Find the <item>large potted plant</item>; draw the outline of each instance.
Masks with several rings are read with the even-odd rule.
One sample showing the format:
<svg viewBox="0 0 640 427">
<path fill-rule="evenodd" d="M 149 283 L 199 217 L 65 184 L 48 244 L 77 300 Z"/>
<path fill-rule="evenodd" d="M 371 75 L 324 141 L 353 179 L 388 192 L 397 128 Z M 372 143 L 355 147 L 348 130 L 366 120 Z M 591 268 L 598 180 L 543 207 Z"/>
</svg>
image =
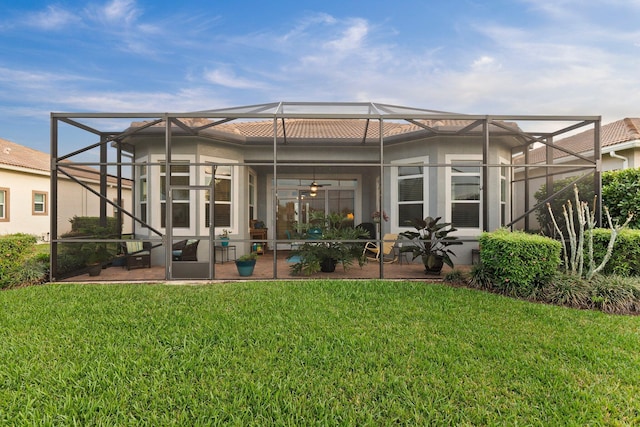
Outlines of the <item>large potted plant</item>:
<svg viewBox="0 0 640 427">
<path fill-rule="evenodd" d="M 425 267 L 425 273 L 430 274 L 440 274 L 444 264 L 453 267 L 453 262 L 451 257 L 456 254 L 447 247 L 462 244 L 455 236 L 448 235 L 457 230 L 448 223 L 439 223 L 441 217 L 433 218 L 430 216 L 424 219 L 415 219 L 410 222 L 417 231 L 407 231 L 400 234 L 411 241 L 404 244 L 400 249 L 400 253 L 411 253 L 414 260 L 420 256 Z"/>
<path fill-rule="evenodd" d="M 257 261 L 258 253 L 252 252 L 247 254 L 240 256 L 235 262 L 237 269 L 239 275 L 245 277 L 252 275 Z"/>
<path fill-rule="evenodd" d="M 366 262 L 366 258 L 363 254 L 362 247 L 362 242 L 357 240 L 367 237 L 368 233 L 362 229 L 352 227 L 352 221 L 349 217 L 334 213 L 333 214 L 315 213 L 312 217 L 313 229 L 319 229 L 322 233 L 316 233 L 307 241 L 291 252 L 291 258 L 295 257 L 298 261 L 291 266 L 292 274 L 312 274 L 320 271 L 325 272 L 334 272 L 337 264 L 341 264 L 345 270 L 355 262 L 362 266 Z"/>
</svg>

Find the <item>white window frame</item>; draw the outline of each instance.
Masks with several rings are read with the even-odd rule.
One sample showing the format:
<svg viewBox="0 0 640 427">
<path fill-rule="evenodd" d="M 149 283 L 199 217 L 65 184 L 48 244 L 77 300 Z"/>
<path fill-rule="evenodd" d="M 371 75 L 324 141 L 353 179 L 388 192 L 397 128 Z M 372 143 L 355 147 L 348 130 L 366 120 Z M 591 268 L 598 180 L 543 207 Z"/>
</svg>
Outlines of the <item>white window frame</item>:
<svg viewBox="0 0 640 427">
<path fill-rule="evenodd" d="M 9 210 L 10 202 L 9 204 L 10 198 L 10 189 L 8 188 L 0 188 L 0 193 L 4 194 L 3 200 L 0 201 L 0 205 L 3 207 L 2 212 L 0 215 L 0 222 L 9 222 L 10 220 Z"/>
<path fill-rule="evenodd" d="M 247 202 L 248 210 L 250 214 L 249 220 L 257 219 L 257 174 L 253 169 L 249 169 L 248 173 L 247 182 L 247 188 L 248 192 L 247 197 Z M 253 215 L 250 215 L 252 211 Z"/>
<path fill-rule="evenodd" d="M 147 223 L 166 234 L 166 227 L 161 227 L 161 215 L 162 205 L 167 201 L 162 199 L 160 191 L 161 187 L 160 180 L 166 178 L 166 172 L 161 174 L 161 167 L 157 164 L 165 162 L 165 156 L 164 153 L 160 155 L 153 155 L 149 158 L 151 164 L 147 166 L 148 182 L 148 205 L 147 212 L 148 218 Z M 196 228 L 196 209 L 193 208 L 195 202 L 194 191 L 190 190 L 188 202 L 190 206 L 189 213 L 189 227 L 179 227 L 173 226 L 173 235 L 194 235 Z M 189 161 L 189 186 L 195 185 L 196 180 L 195 176 L 196 168 L 194 165 L 196 159 L 194 155 L 171 155 L 172 162 Z"/>
<path fill-rule="evenodd" d="M 149 207 L 150 206 L 149 199 L 151 197 L 150 188 L 150 171 L 151 167 L 148 163 L 147 157 L 144 157 L 136 159 L 136 163 L 145 163 L 136 167 L 136 185 L 137 185 L 136 202 L 139 207 L 137 215 L 144 223 L 151 224 L 150 210 Z M 136 227 L 139 226 L 146 228 L 146 226 L 135 223 Z M 144 205 L 145 216 L 142 215 Z M 141 172 L 144 167 L 144 173 Z M 143 195 L 146 197 L 143 200 Z"/>
<path fill-rule="evenodd" d="M 454 203 L 459 203 L 478 204 L 479 214 L 478 227 L 456 227 L 458 234 L 467 235 L 477 235 L 482 232 L 483 224 L 483 203 L 482 190 L 483 176 L 482 155 L 460 154 L 449 154 L 444 156 L 446 164 L 454 164 L 460 162 L 475 162 L 479 161 L 479 164 L 472 166 L 477 166 L 479 170 L 478 174 L 473 173 L 453 173 L 451 166 L 445 167 L 445 203 L 446 207 L 445 218 L 445 222 L 452 222 L 452 205 L 453 201 L 451 196 L 452 188 L 452 177 L 457 176 L 478 176 L 480 184 L 479 191 L 479 201 L 462 201 L 458 200 Z"/>
<path fill-rule="evenodd" d="M 48 192 L 42 191 L 32 190 L 32 215 L 37 216 L 44 216 L 48 215 Z M 36 198 L 39 194 L 43 196 L 43 201 L 37 201 Z M 37 207 L 41 207 L 40 211 L 37 210 Z"/>
<path fill-rule="evenodd" d="M 508 160 L 500 156 L 499 160 L 500 166 L 498 169 L 498 188 L 500 189 L 499 200 L 499 221 L 501 228 L 511 221 L 511 211 L 507 210 L 511 205 L 511 196 L 510 192 L 511 174 L 512 169 Z M 504 182 L 504 199 L 503 201 L 502 186 Z M 502 216 L 502 212 L 503 208 L 505 213 L 504 222 Z M 503 176 L 502 170 L 505 169 L 505 173 Z"/>
<path fill-rule="evenodd" d="M 230 165 L 231 169 L 231 173 L 230 177 L 231 183 L 231 195 L 229 204 L 231 213 L 230 222 L 230 226 L 225 226 L 215 227 L 214 234 L 219 236 L 224 228 L 231 234 L 239 234 L 239 200 L 239 196 L 241 193 L 239 185 L 239 167 L 235 165 Z M 203 191 L 199 207 L 201 219 L 199 225 L 201 234 L 209 234 L 209 227 L 206 226 L 206 214 L 207 204 Z M 206 156 L 201 156 L 199 161 L 200 163 L 225 164 L 238 164 L 237 160 Z M 200 185 L 206 185 L 206 175 L 202 166 L 201 169 L 202 173 L 199 179 Z"/>
<path fill-rule="evenodd" d="M 422 201 L 423 207 L 423 217 L 429 216 L 429 193 L 428 189 L 429 185 L 429 156 L 421 156 L 396 160 L 391 162 L 392 166 L 390 172 L 390 201 L 391 205 L 390 220 L 391 223 L 390 228 L 391 232 L 398 233 L 415 229 L 411 226 L 401 226 L 396 222 L 399 217 L 399 205 L 404 203 L 409 204 L 417 204 L 416 201 L 408 202 L 399 202 L 398 184 L 400 180 L 409 179 L 413 179 L 417 177 L 422 177 L 423 181 L 423 197 Z M 422 174 L 410 175 L 400 177 L 398 173 L 399 167 L 406 166 L 416 166 L 418 165 L 423 167 Z"/>
</svg>

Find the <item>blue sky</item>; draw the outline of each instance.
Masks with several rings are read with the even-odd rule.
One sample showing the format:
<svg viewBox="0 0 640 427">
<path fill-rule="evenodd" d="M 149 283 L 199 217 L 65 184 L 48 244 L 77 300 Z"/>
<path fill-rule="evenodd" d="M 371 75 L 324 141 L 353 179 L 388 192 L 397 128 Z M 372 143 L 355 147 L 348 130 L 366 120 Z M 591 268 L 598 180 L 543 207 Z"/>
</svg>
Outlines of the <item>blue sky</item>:
<svg viewBox="0 0 640 427">
<path fill-rule="evenodd" d="M 49 152 L 49 112 L 131 112 L 192 111 L 278 101 L 373 101 L 461 113 L 502 114 L 600 115 L 605 123 L 626 117 L 639 116 L 640 84 L 640 0 L 517 0 L 505 1 L 457 0 L 441 1 L 418 0 L 230 1 L 215 0 L 175 1 L 135 0 L 58 1 L 0 0 L 0 137 Z"/>
</svg>

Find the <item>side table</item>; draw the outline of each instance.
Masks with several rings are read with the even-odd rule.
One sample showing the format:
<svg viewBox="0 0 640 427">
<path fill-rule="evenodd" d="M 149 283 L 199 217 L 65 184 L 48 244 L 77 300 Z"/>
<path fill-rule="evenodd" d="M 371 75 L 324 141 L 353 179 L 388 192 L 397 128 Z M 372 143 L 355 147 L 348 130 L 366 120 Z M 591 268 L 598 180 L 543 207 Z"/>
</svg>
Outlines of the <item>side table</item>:
<svg viewBox="0 0 640 427">
<path fill-rule="evenodd" d="M 225 246 L 219 245 L 214 245 L 214 249 L 216 253 L 216 262 L 222 264 L 229 261 L 236 260 L 236 245 L 229 245 Z M 233 252 L 233 259 L 230 258 L 230 251 Z M 220 253 L 220 257 L 218 259 L 218 252 Z"/>
</svg>

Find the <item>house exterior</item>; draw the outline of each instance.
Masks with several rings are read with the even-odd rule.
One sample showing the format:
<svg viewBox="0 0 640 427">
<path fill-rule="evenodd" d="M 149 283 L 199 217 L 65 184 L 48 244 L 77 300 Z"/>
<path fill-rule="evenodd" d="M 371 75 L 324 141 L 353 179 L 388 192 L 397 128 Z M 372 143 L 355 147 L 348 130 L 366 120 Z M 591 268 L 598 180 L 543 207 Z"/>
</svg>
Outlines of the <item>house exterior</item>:
<svg viewBox="0 0 640 427">
<path fill-rule="evenodd" d="M 410 219 L 438 216 L 453 224 L 464 245 L 456 254 L 456 264 L 469 264 L 480 233 L 513 224 L 515 199 L 523 196 L 514 192 L 512 158 L 540 140 L 547 133 L 526 131 L 520 123 L 573 121 L 575 129 L 584 126 L 599 130 L 599 117 L 484 116 L 459 114 L 374 103 L 288 103 L 282 102 L 191 113 L 144 113 L 128 114 L 52 113 L 53 125 L 102 119 L 131 120 L 119 131 L 92 131 L 101 136 L 101 161 L 87 166 L 100 167 L 124 166 L 123 158 L 127 157 L 133 182 L 132 209 L 125 213 L 133 219 L 135 238 L 155 243 L 151 264 L 165 266 L 167 280 L 185 277 L 216 278 L 216 251 L 225 230 L 238 255 L 252 251 L 257 240 L 274 252 L 274 267 L 278 252 L 291 248 L 291 235 L 299 235 L 312 225 L 313 212 L 338 213 L 354 225 L 374 222 L 377 236 L 410 230 Z M 170 246 L 183 239 L 199 239 L 197 263 L 177 263 L 172 260 Z M 53 187 L 73 155 L 60 151 L 66 137 L 56 131 L 51 145 L 57 172 L 52 177 Z M 65 243 L 54 229 L 54 243 Z M 389 220 L 374 221 L 385 214 Z M 255 224 L 263 224 L 258 235 Z M 584 168 L 595 170 L 595 163 Z M 565 127 L 555 131 L 563 135 Z M 384 277 L 382 264 L 379 276 Z"/>
<path fill-rule="evenodd" d="M 0 138 L 0 235 L 19 233 L 33 234 L 41 241 L 49 241 L 51 222 L 51 182 L 50 178 L 51 158 L 49 154 Z M 68 179 L 59 180 L 58 192 L 57 227 L 61 234 L 70 230 L 70 220 L 73 216 L 99 216 L 98 206 L 88 202 L 89 190 Z M 80 168 L 74 172 L 75 178 L 86 184 L 90 188 L 97 189 L 97 171 L 86 168 Z M 116 198 L 115 180 L 110 178 L 111 184 L 107 193 L 109 197 Z M 130 183 L 125 183 L 123 190 L 130 204 Z M 125 223 L 125 229 L 131 231 L 131 225 Z"/>
</svg>

